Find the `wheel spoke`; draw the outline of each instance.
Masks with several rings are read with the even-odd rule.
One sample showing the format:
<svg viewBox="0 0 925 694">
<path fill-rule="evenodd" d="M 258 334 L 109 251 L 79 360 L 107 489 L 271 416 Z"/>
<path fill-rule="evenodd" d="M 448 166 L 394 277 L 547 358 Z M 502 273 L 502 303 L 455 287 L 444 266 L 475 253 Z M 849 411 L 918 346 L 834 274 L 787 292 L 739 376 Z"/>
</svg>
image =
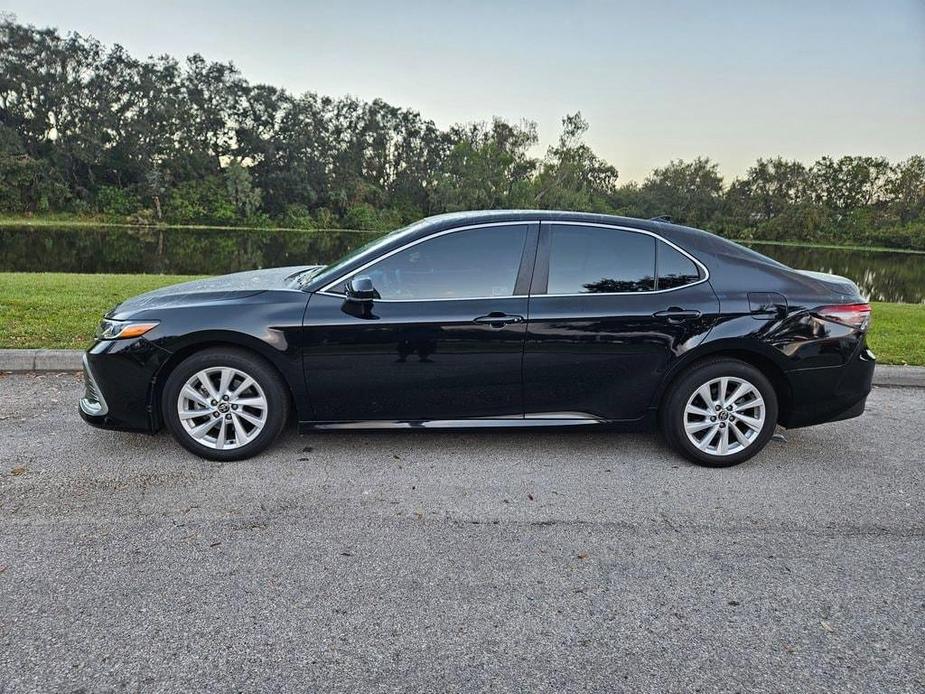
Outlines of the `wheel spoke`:
<svg viewBox="0 0 925 694">
<path fill-rule="evenodd" d="M 261 410 L 266 409 L 266 400 L 261 397 L 257 397 L 253 398 L 243 398 L 233 401 L 240 406 L 246 406 L 256 408 Z"/>
<path fill-rule="evenodd" d="M 239 446 L 246 442 L 249 438 L 245 430 L 237 413 L 232 413 L 232 420 L 235 431 L 235 443 Z"/>
<path fill-rule="evenodd" d="M 210 412 L 207 410 L 182 410 L 178 412 L 180 420 L 194 419 L 205 416 L 209 416 Z"/>
<path fill-rule="evenodd" d="M 721 455 L 725 455 L 728 453 L 729 445 L 729 427 L 727 426 L 721 428 L 720 433 L 720 439 L 718 449 L 718 453 Z"/>
<path fill-rule="evenodd" d="M 220 421 L 218 433 L 216 440 L 215 447 L 220 450 L 224 448 L 226 440 L 226 432 L 227 424 L 226 420 L 221 418 L 217 421 Z"/>
<path fill-rule="evenodd" d="M 751 442 L 738 428 L 735 423 L 729 425 L 735 437 L 740 444 L 743 448 L 748 446 Z"/>
<path fill-rule="evenodd" d="M 747 383 L 741 382 L 731 396 L 730 396 L 722 403 L 724 406 L 729 405 L 734 405 L 735 402 L 751 390 L 751 386 Z"/>
<path fill-rule="evenodd" d="M 759 432 L 764 420 L 739 414 L 735 416 L 737 422 L 741 422 L 751 429 Z"/>
<path fill-rule="evenodd" d="M 719 425 L 715 423 L 709 432 L 701 439 L 699 441 L 695 441 L 696 445 L 702 450 L 706 450 L 709 445 L 715 436 L 717 431 L 719 431 Z"/>
<path fill-rule="evenodd" d="M 692 422 L 685 425 L 686 431 L 690 433 L 696 433 L 705 429 L 710 428 L 715 426 L 715 423 L 708 420 L 697 422 Z"/>
<path fill-rule="evenodd" d="M 756 408 L 757 407 L 763 407 L 764 403 L 763 399 L 758 394 L 755 399 L 750 400 L 738 406 L 733 405 L 733 412 L 740 412 Z"/>
<path fill-rule="evenodd" d="M 204 437 L 211 429 L 215 427 L 217 420 L 210 418 L 208 421 L 189 430 L 190 435 L 195 438 L 200 439 Z"/>
<path fill-rule="evenodd" d="M 181 395 L 198 403 L 206 407 L 210 406 L 209 400 L 187 383 L 183 388 L 181 392 Z"/>
<path fill-rule="evenodd" d="M 264 420 L 242 410 L 238 410 L 237 415 L 246 421 L 258 427 L 262 427 L 264 423 Z"/>
<path fill-rule="evenodd" d="M 196 377 L 206 390 L 211 398 L 216 400 L 219 398 L 219 394 L 216 390 L 214 385 L 209 377 L 208 372 L 204 370 L 198 373 Z"/>
<path fill-rule="evenodd" d="M 219 396 L 223 396 L 228 394 L 228 389 L 229 387 L 235 372 L 229 368 L 222 368 L 220 374 L 220 383 L 218 389 Z"/>
<path fill-rule="evenodd" d="M 696 406 L 692 404 L 688 404 L 685 411 L 688 414 L 692 414 L 707 417 L 714 415 L 714 412 Z"/>
<path fill-rule="evenodd" d="M 713 399 L 710 390 L 710 384 L 703 384 L 697 391 L 708 407 L 711 410 L 715 408 L 716 403 Z"/>
<path fill-rule="evenodd" d="M 244 378 L 231 395 L 232 397 L 236 397 L 240 394 L 244 392 L 255 383 L 253 379 L 248 376 L 244 376 Z"/>
<path fill-rule="evenodd" d="M 716 402 L 721 405 L 725 407 L 726 399 L 726 393 L 728 389 L 728 383 L 729 379 L 727 377 L 723 377 L 719 379 L 718 396 Z"/>
</svg>

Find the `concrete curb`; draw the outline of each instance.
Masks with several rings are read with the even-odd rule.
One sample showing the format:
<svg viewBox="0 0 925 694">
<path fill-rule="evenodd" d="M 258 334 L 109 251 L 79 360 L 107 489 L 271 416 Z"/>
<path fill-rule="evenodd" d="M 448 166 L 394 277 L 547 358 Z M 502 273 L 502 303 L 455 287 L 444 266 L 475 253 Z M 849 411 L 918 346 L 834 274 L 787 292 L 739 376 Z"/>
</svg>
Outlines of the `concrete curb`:
<svg viewBox="0 0 925 694">
<path fill-rule="evenodd" d="M 82 350 L 45 349 L 0 349 L 0 372 L 52 372 L 77 371 L 82 369 Z M 878 386 L 914 387 L 925 387 L 925 367 L 910 366 L 877 365 L 872 383 Z"/>
<path fill-rule="evenodd" d="M 919 366 L 906 366 L 878 365 L 875 369 L 873 381 L 874 385 L 881 386 L 925 387 L 925 367 Z"/>
<path fill-rule="evenodd" d="M 0 371 L 16 372 L 71 371 L 82 370 L 82 350 L 47 349 L 1 349 L 0 354 Z"/>
</svg>

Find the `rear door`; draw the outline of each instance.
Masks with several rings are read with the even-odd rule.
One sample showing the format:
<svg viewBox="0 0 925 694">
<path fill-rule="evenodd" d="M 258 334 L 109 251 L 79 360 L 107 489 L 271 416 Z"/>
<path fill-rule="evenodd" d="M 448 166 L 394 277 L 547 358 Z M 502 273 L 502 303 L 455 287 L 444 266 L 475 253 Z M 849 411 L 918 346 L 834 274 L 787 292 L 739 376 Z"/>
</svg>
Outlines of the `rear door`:
<svg viewBox="0 0 925 694">
<path fill-rule="evenodd" d="M 700 342 L 718 315 L 719 303 L 706 280 L 706 270 L 680 249 L 648 232 L 592 224 L 570 223 L 543 223 L 531 292 L 524 358 L 524 405 L 527 416 L 573 416 L 632 421 L 643 416 L 666 369 L 676 357 Z"/>
</svg>

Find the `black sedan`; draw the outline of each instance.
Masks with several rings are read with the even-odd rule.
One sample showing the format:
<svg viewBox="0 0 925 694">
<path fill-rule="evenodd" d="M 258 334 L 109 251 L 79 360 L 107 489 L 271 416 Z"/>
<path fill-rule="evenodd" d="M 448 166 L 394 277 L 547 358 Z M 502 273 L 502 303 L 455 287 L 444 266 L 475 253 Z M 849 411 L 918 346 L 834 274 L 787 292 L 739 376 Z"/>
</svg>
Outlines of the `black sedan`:
<svg viewBox="0 0 925 694">
<path fill-rule="evenodd" d="M 86 392 L 78 407 L 85 421 L 101 427 L 154 433 L 166 424 L 181 445 L 200 456 L 217 460 L 244 459 L 270 446 L 294 412 L 301 431 L 347 428 L 509 427 L 607 425 L 631 428 L 659 427 L 671 447 L 701 465 L 726 466 L 745 461 L 763 448 L 778 426 L 799 427 L 858 416 L 863 412 L 876 362 L 864 343 L 871 310 L 853 283 L 841 277 L 795 270 L 711 233 L 658 221 L 550 211 L 499 211 L 450 214 L 429 218 L 385 236 L 330 265 L 257 270 L 176 285 L 127 300 L 108 313 L 84 359 Z"/>
</svg>

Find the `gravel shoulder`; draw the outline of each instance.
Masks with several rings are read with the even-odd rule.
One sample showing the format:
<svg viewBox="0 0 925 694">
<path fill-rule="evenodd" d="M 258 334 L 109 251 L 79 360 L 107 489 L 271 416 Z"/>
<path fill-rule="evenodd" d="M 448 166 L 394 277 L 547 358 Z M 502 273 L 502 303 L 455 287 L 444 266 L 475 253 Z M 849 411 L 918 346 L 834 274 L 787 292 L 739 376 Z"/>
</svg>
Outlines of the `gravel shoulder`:
<svg viewBox="0 0 925 694">
<path fill-rule="evenodd" d="M 153 437 L 100 431 L 85 426 L 75 411 L 82 384 L 74 373 L 0 376 L 0 692 L 78 690 L 481 691 L 922 691 L 925 687 L 925 391 L 915 388 L 875 388 L 863 418 L 792 432 L 751 462 L 726 470 L 699 469 L 674 456 L 653 436 L 589 430 L 494 432 L 339 432 L 300 437 L 291 432 L 260 459 L 223 465 L 196 459 L 163 435 Z"/>
</svg>

